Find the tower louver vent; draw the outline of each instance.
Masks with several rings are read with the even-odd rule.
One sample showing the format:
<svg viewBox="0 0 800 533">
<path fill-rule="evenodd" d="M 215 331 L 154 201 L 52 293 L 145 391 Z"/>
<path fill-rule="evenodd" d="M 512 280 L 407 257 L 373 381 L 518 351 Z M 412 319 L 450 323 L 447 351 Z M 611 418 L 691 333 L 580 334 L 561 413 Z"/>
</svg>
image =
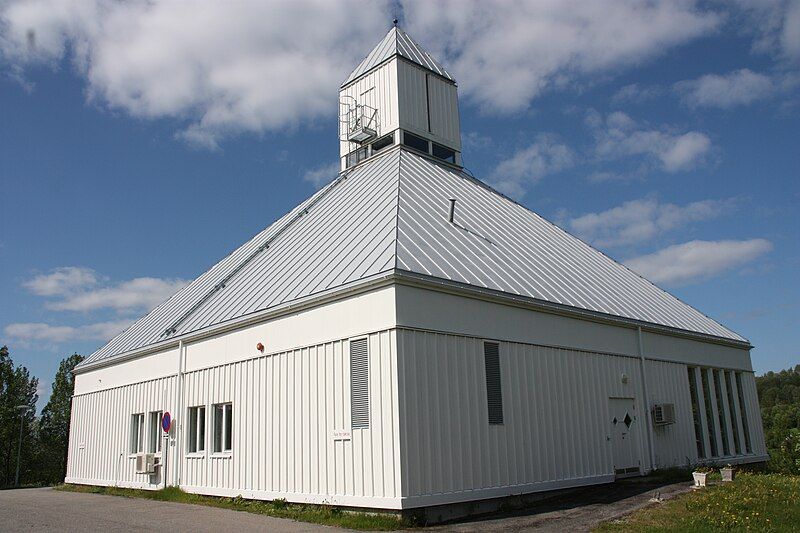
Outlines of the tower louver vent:
<svg viewBox="0 0 800 533">
<path fill-rule="evenodd" d="M 351 374 L 351 425 L 352 429 L 369 429 L 369 372 L 368 351 L 367 338 L 350 341 Z"/>
<path fill-rule="evenodd" d="M 486 342 L 484 346 L 486 380 L 488 407 L 488 416 L 489 424 L 498 425 L 503 423 L 503 412 L 501 382 L 499 351 L 499 344 Z"/>
</svg>

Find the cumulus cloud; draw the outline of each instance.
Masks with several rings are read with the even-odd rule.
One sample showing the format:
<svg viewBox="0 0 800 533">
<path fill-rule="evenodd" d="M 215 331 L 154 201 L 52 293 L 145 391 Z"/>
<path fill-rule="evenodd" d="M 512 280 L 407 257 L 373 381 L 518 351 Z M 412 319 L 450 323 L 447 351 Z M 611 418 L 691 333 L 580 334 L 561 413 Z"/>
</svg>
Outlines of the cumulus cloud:
<svg viewBox="0 0 800 533">
<path fill-rule="evenodd" d="M 666 172 L 675 172 L 692 168 L 702 161 L 711 148 L 711 141 L 707 135 L 698 131 L 680 132 L 669 127 L 651 128 L 639 124 L 628 115 L 622 112 L 613 112 L 604 118 L 599 113 L 592 111 L 587 117 L 587 123 L 595 138 L 595 154 L 600 159 L 610 160 L 633 156 L 644 156 L 655 162 Z"/>
<path fill-rule="evenodd" d="M 655 99 L 663 95 L 664 91 L 663 87 L 655 85 L 651 86 L 645 86 L 635 83 L 621 87 L 612 97 L 612 103 L 619 105 L 625 103 L 641 103 Z"/>
<path fill-rule="evenodd" d="M 489 2 L 478 0 L 454 0 L 434 2 L 417 0 L 403 2 L 408 30 L 419 37 L 453 72 L 466 99 L 489 111 L 514 112 L 527 108 L 533 99 L 546 90 L 574 82 L 585 76 L 635 65 L 662 54 L 670 49 L 716 30 L 721 25 L 722 17 L 687 0 L 657 0 L 646 2 L 565 2 L 561 0 L 528 1 L 510 0 Z"/>
<path fill-rule="evenodd" d="M 92 269 L 81 267 L 59 267 L 47 274 L 38 275 L 31 279 L 23 282 L 23 286 L 31 292 L 40 296 L 62 296 L 98 283 L 98 276 Z"/>
<path fill-rule="evenodd" d="M 608 210 L 596 213 L 590 213 L 568 220 L 568 227 L 581 238 L 595 245 L 605 247 L 628 245 L 644 242 L 666 232 L 686 225 L 693 222 L 715 218 L 733 210 L 736 202 L 732 200 L 707 200 L 690 203 L 682 206 L 669 203 L 660 203 L 653 197 L 626 202 L 621 205 Z"/>
<path fill-rule="evenodd" d="M 549 134 L 539 134 L 531 145 L 518 151 L 511 157 L 499 163 L 490 176 L 490 182 L 500 191 L 512 197 L 519 198 L 525 194 L 525 185 L 534 183 L 546 175 L 558 172 L 573 165 L 575 160 L 575 155 L 572 149 L 558 140 L 556 136 Z"/>
<path fill-rule="evenodd" d="M 56 344 L 71 341 L 94 340 L 107 341 L 128 327 L 133 322 L 129 320 L 100 322 L 81 326 L 59 326 L 38 322 L 10 324 L 4 328 L 4 334 L 10 338 L 28 344 L 34 341 L 41 341 Z"/>
<path fill-rule="evenodd" d="M 189 281 L 181 279 L 142 277 L 111 284 L 91 269 L 83 267 L 70 267 L 58 267 L 47 274 L 42 274 L 23 282 L 23 286 L 36 295 L 53 298 L 44 304 L 47 309 L 58 311 L 79 311 L 83 312 L 101 309 L 110 309 L 120 312 L 146 311 L 154 307 L 186 285 Z"/>
<path fill-rule="evenodd" d="M 682 285 L 710 278 L 750 262 L 773 249 L 772 243 L 764 239 L 751 239 L 749 240 L 731 240 L 709 241 L 696 240 L 668 247 L 654 253 L 633 258 L 625 261 L 626 265 L 646 278 L 654 282 L 675 285 Z"/>
<path fill-rule="evenodd" d="M 746 22 L 745 30 L 755 35 L 756 39 L 753 44 L 754 51 L 764 53 L 774 53 L 789 61 L 795 61 L 800 60 L 800 0 L 735 0 L 741 16 Z"/>
<path fill-rule="evenodd" d="M 232 134 L 280 129 L 336 113 L 335 88 L 388 28 L 389 11 L 386 0 L 377 2 L 312 0 L 268 2 L 222 2 L 207 0 L 198 2 L 77 0 L 28 0 L 0 3 L 0 55 L 16 68 L 43 63 L 56 67 L 67 58 L 86 81 L 90 100 L 144 118 L 178 118 L 186 128 L 178 136 L 199 146 L 215 148 L 219 138 Z"/>
<path fill-rule="evenodd" d="M 708 74 L 694 80 L 687 80 L 676 83 L 674 87 L 686 104 L 693 107 L 714 107 L 727 108 L 739 105 L 744 105 L 771 95 L 776 90 L 772 80 L 769 76 L 754 72 L 748 69 L 741 69 L 724 75 Z"/>
<path fill-rule="evenodd" d="M 338 174 L 340 169 L 340 164 L 337 160 L 330 163 L 305 171 L 303 175 L 303 180 L 311 183 L 318 189 L 335 178 Z"/>
</svg>

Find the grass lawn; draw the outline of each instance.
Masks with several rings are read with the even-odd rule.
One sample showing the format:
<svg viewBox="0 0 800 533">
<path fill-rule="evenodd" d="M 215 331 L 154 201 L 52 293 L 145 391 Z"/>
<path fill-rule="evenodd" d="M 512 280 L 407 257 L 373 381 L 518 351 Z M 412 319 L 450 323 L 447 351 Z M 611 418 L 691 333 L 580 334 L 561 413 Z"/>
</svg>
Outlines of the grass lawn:
<svg viewBox="0 0 800 533">
<path fill-rule="evenodd" d="M 293 504 L 282 500 L 266 501 L 207 496 L 187 493 L 175 487 L 171 487 L 155 491 L 132 489 L 65 484 L 54 488 L 63 491 L 100 494 L 203 505 L 253 513 L 294 520 L 361 530 L 394 530 L 412 526 L 395 516 L 384 514 L 374 514 L 348 511 L 332 506 Z"/>
<path fill-rule="evenodd" d="M 661 505 L 655 505 L 640 510 L 625 518 L 603 524 L 595 531 L 634 531 L 649 532 L 672 531 L 711 532 L 739 530 L 772 531 L 800 531 L 800 477 L 771 474 L 738 473 L 733 483 L 719 483 L 704 489 L 680 496 Z"/>
</svg>

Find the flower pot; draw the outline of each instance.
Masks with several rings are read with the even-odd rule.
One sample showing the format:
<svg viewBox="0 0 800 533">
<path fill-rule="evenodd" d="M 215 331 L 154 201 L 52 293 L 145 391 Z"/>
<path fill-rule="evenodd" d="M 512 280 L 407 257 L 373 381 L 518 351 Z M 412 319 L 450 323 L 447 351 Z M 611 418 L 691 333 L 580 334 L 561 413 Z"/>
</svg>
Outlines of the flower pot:
<svg viewBox="0 0 800 533">
<path fill-rule="evenodd" d="M 734 477 L 734 469 L 731 467 L 725 467 L 720 469 L 721 476 L 723 482 L 729 482 L 733 481 Z"/>
<path fill-rule="evenodd" d="M 704 472 L 693 472 L 694 484 L 695 487 L 706 487 L 708 473 Z"/>
</svg>

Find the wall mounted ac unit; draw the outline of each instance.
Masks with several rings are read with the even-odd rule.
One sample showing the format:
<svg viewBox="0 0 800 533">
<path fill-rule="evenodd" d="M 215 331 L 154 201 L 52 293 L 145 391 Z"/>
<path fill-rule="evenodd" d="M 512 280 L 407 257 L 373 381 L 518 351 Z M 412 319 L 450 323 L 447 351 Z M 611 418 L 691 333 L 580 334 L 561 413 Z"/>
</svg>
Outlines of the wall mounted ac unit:
<svg viewBox="0 0 800 533">
<path fill-rule="evenodd" d="M 155 467 L 156 463 L 155 459 L 155 455 L 151 453 L 141 453 L 136 455 L 136 474 L 155 474 Z"/>
<path fill-rule="evenodd" d="M 654 425 L 666 425 L 675 423 L 675 413 L 674 404 L 670 403 L 662 403 L 653 405 L 653 421 Z"/>
</svg>

